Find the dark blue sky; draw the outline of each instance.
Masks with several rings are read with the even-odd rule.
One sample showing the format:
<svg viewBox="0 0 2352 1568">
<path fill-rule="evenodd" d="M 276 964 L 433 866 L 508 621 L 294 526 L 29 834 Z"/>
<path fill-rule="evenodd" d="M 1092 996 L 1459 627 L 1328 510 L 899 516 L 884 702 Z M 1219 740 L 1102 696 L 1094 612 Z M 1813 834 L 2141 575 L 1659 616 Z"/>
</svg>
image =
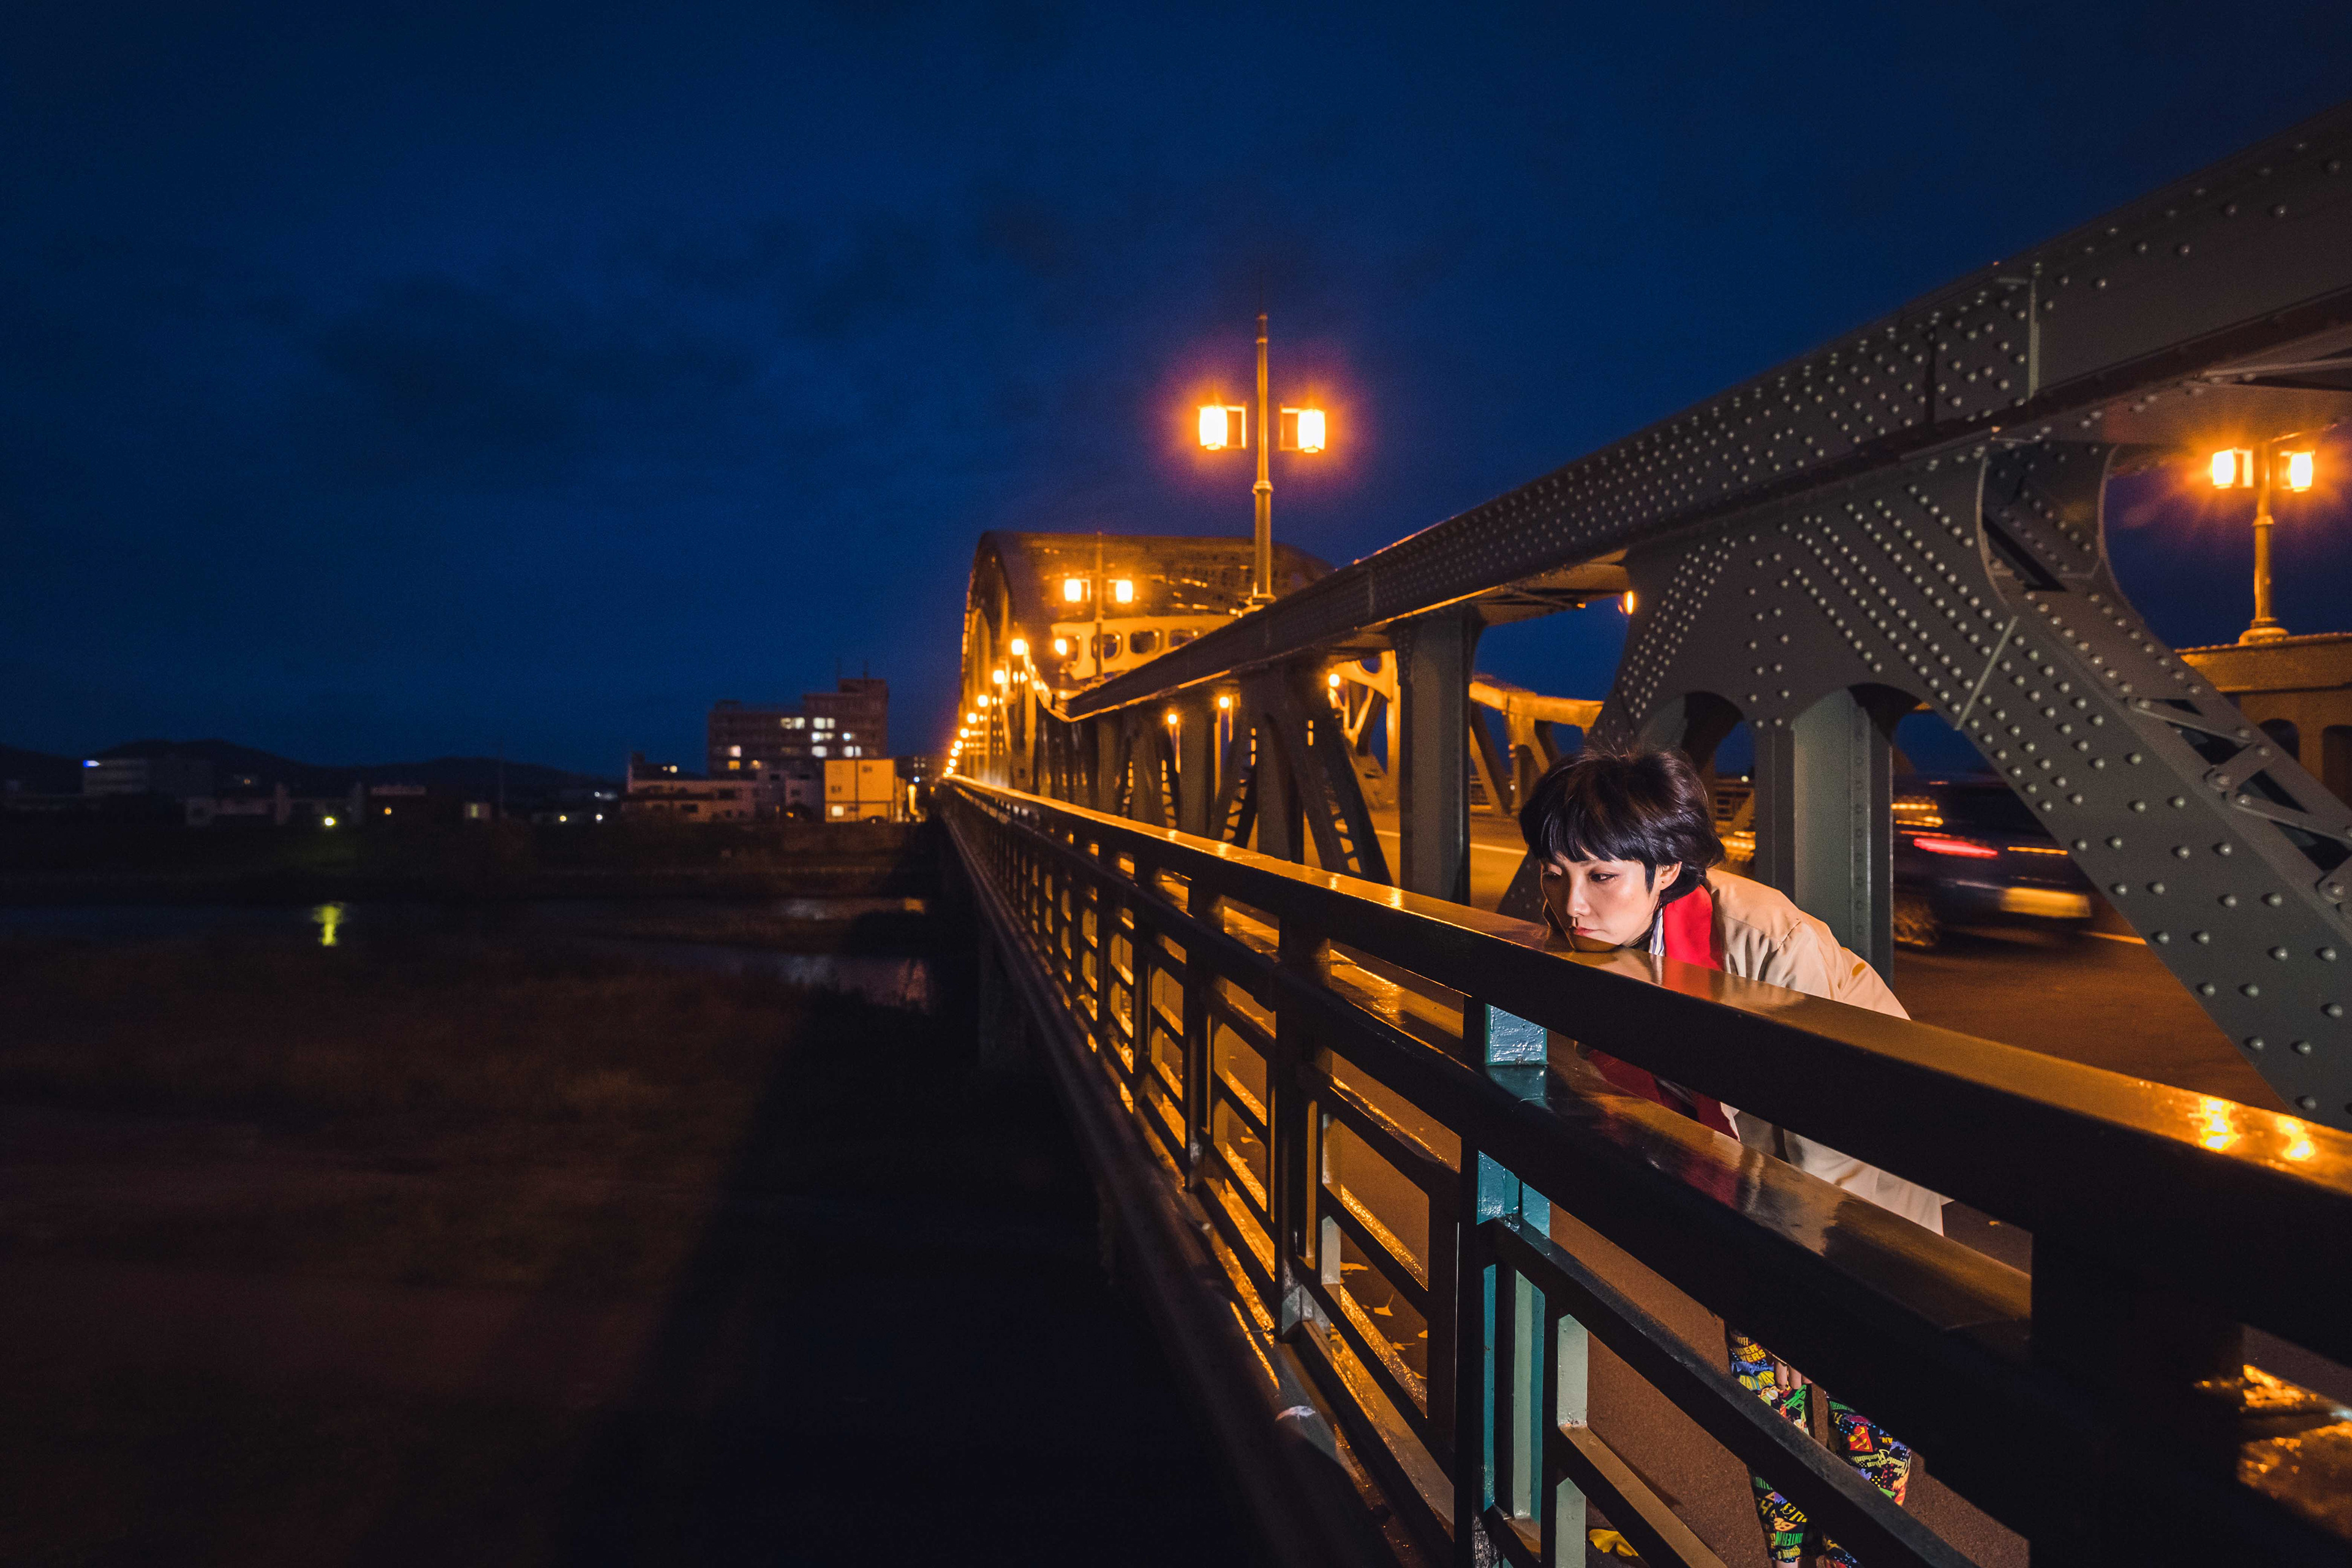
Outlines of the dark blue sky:
<svg viewBox="0 0 2352 1568">
<path fill-rule="evenodd" d="M 2352 82 L 2352 11 L 2343 5 L 1417 6 L 1404 8 L 887 4 L 614 11 L 593 5 L 137 6 L 16 3 L 0 31 L 0 741 L 72 752 L 141 735 L 221 736 L 326 763 L 491 751 L 613 773 L 631 747 L 692 757 L 712 698 L 779 699 L 867 665 L 893 682 L 898 749 L 932 744 L 950 710 L 964 574 L 983 528 L 1245 531 L 1246 459 L 1189 451 L 1183 420 L 1196 391 L 1246 384 L 1252 311 L 1274 310 L 1277 392 L 1317 391 L 1334 406 L 1335 452 L 1276 472 L 1279 534 L 1336 563 L 1432 523 L 1947 280 L 2328 105 Z M 2158 506 L 2122 544 L 2128 584 L 2174 641 L 2227 638 L 2242 622 L 2243 533 L 2210 506 Z M 1597 609 L 1494 635 L 1483 663 L 1528 685 L 1598 695 L 1621 625 Z M 2284 531 L 2281 615 L 2297 631 L 2342 626 L 2352 531 L 2332 504 Z"/>
</svg>

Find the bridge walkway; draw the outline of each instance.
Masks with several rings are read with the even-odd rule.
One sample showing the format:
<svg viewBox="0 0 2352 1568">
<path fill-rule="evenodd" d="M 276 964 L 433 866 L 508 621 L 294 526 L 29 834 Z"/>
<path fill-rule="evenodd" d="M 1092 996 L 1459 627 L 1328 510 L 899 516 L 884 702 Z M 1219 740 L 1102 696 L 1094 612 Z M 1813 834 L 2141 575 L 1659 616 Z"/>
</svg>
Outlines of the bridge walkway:
<svg viewBox="0 0 2352 1568">
<path fill-rule="evenodd" d="M 1555 955 L 1523 924 L 1030 795 L 956 782 L 941 800 L 982 910 L 1000 1001 L 982 1025 L 1032 1034 L 1129 1228 L 1153 1234 L 1156 1320 L 1221 1415 L 1213 1425 L 1284 1561 L 1365 1561 L 1364 1520 L 1395 1563 L 1563 1563 L 1589 1523 L 1622 1529 L 1653 1565 L 1755 1562 L 1761 1543 L 1739 1478 L 1760 1469 L 1871 1563 L 2344 1562 L 2352 1528 L 2352 1413 L 2333 1403 L 2352 1345 L 2335 1310 L 2352 1239 L 2352 1138 L 2291 1118 L 1642 958 Z M 1954 1236 L 1939 1238 L 1597 1080 L 1569 1040 L 1605 1049 L 1956 1197 Z M 1912 1512 L 1900 1512 L 1772 1422 L 1723 1375 L 1718 1323 L 1736 1320 L 1927 1456 Z M 2317 1248 L 2273 1245 L 2284 1234 L 2335 1238 Z"/>
</svg>

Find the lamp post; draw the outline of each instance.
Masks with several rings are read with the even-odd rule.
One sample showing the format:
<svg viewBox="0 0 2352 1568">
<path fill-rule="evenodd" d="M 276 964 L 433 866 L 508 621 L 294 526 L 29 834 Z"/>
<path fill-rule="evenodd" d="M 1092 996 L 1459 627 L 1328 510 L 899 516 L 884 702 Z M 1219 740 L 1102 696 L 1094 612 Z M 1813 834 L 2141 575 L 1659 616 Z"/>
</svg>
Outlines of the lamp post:
<svg viewBox="0 0 2352 1568">
<path fill-rule="evenodd" d="M 1278 442 L 1284 449 L 1313 454 L 1325 449 L 1328 426 L 1323 410 L 1307 406 L 1279 408 L 1282 426 L 1270 423 L 1267 313 L 1261 311 L 1257 318 L 1255 376 L 1256 476 L 1254 487 L 1255 522 L 1253 585 L 1248 598 L 1252 608 L 1270 603 L 1275 598 L 1271 521 L 1270 448 Z M 1249 411 L 1237 405 L 1209 404 L 1199 408 L 1198 436 L 1203 448 L 1213 451 L 1249 444 Z"/>
<path fill-rule="evenodd" d="M 2308 450 L 2284 451 L 2275 439 L 2260 443 L 2251 448 L 2228 448 L 2214 452 L 2210 461 L 2210 479 L 2217 489 L 2252 489 L 2255 500 L 2252 621 L 2238 640 L 2242 646 L 2281 640 L 2290 635 L 2273 614 L 2272 582 L 2273 491 L 2275 484 L 2297 493 L 2311 489 L 2315 477 L 2315 454 Z"/>
</svg>

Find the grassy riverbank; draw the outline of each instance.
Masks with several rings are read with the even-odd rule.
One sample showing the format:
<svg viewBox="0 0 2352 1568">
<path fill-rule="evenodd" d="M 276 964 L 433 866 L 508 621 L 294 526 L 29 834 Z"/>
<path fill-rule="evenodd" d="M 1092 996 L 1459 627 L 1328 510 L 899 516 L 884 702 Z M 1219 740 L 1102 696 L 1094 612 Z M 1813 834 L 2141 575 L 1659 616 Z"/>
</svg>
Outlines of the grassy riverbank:
<svg viewBox="0 0 2352 1568">
<path fill-rule="evenodd" d="M 16 1436 L 0 1483 L 0 1559 L 12 1563 L 835 1563 L 869 1553 L 876 1532 L 954 1538 L 971 1561 L 1090 1562 L 1111 1539 L 1132 1562 L 1226 1560 L 1238 1549 L 1210 1468 L 1136 1316 L 1099 1276 L 1091 1191 L 1041 1088 L 975 1075 L 954 1024 L 748 977 L 669 972 L 553 948 L 413 938 L 333 947 L 253 938 L 123 945 L 0 942 L 0 1425 Z"/>
</svg>

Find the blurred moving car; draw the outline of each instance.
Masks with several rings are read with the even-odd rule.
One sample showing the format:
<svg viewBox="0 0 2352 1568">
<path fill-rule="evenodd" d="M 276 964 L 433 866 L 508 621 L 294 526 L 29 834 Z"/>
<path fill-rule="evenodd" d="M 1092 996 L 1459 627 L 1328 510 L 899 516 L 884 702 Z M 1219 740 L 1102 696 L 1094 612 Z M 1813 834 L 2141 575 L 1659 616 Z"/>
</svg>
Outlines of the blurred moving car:
<svg viewBox="0 0 2352 1568">
<path fill-rule="evenodd" d="M 1997 778 L 1907 778 L 1896 781 L 1893 804 L 1894 938 L 1899 945 L 1933 948 L 1948 927 L 2029 927 L 2070 934 L 2087 926 L 2095 913 L 2092 885 L 2028 805 Z"/>
<path fill-rule="evenodd" d="M 2089 925 L 2096 909 L 2092 885 L 2027 805 L 1998 779 L 1987 776 L 1903 777 L 1895 781 L 1893 804 L 1893 932 L 1898 945 L 1934 948 L 1948 928 L 2028 928 L 2068 935 Z M 1748 780 L 1727 778 L 1715 784 L 1717 817 L 1729 870 L 1751 875 L 1755 847 L 1752 790 Z"/>
</svg>

